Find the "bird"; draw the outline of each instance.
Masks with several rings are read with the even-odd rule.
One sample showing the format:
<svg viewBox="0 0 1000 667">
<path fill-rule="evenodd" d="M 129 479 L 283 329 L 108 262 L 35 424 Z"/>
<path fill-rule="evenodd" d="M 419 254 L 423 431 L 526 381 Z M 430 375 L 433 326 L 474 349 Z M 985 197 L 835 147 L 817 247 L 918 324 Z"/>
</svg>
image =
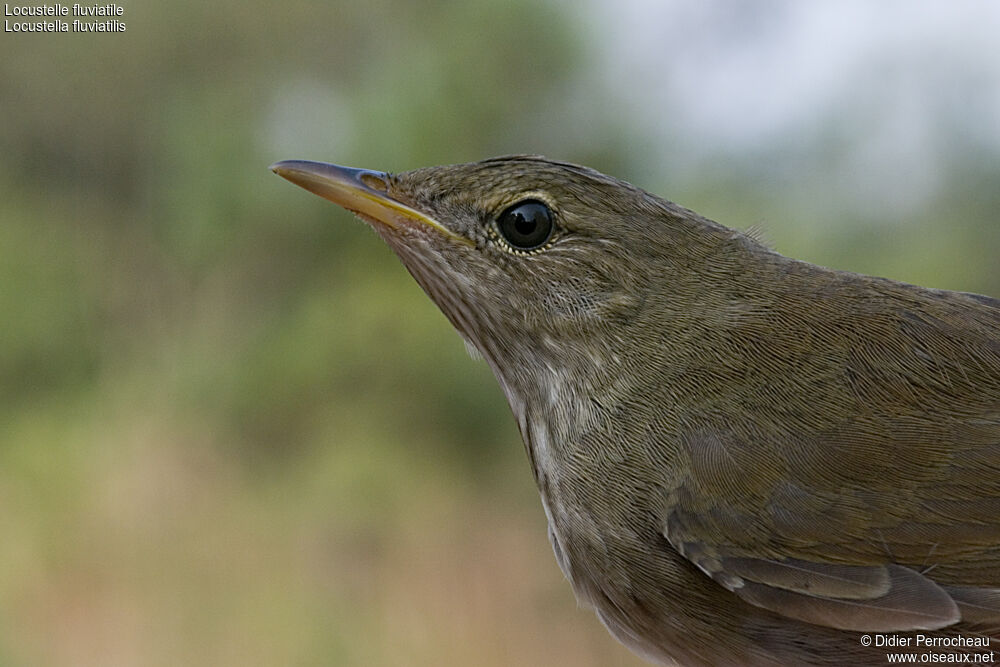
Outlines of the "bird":
<svg viewBox="0 0 1000 667">
<path fill-rule="evenodd" d="M 296 159 L 272 164 L 274 173 L 355 213 L 372 226 L 468 344 L 484 358 L 501 386 L 519 429 L 542 502 L 556 559 L 581 604 L 591 607 L 615 638 L 652 663 L 701 666 L 886 664 L 889 651 L 912 651 L 922 661 L 958 661 L 991 651 L 989 642 L 1000 640 L 1000 300 L 984 295 L 928 288 L 822 267 L 782 255 L 749 236 L 595 169 L 532 155 L 515 155 L 391 174 Z"/>
</svg>

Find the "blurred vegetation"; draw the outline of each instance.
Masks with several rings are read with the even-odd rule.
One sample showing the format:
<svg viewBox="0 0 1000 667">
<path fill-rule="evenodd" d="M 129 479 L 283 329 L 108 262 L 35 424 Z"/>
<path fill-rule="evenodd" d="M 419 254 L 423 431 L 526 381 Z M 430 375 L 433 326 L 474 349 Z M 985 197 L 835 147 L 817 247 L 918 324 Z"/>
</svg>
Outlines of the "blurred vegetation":
<svg viewBox="0 0 1000 667">
<path fill-rule="evenodd" d="M 844 190 L 805 187 L 801 175 L 779 171 L 783 145 L 768 154 L 719 159 L 713 171 L 657 180 L 642 168 L 651 151 L 641 132 L 602 91 L 590 26 L 564 4 L 467 2 L 199 2 L 124 4 L 125 34 L 5 35 L 0 44 L 0 314 L 0 665 L 473 664 L 641 664 L 610 639 L 590 612 L 577 609 L 549 551 L 542 514 L 514 424 L 485 364 L 469 360 L 459 339 L 386 248 L 345 213 L 276 179 L 265 167 L 277 159 L 307 157 L 392 171 L 514 152 L 537 152 L 593 165 L 738 227 L 759 223 L 780 250 L 822 263 L 945 287 L 1000 294 L 999 170 L 994 157 L 956 147 L 944 194 L 901 229 L 841 205 Z M 836 174 L 838 138 L 832 138 L 812 170 Z"/>
</svg>

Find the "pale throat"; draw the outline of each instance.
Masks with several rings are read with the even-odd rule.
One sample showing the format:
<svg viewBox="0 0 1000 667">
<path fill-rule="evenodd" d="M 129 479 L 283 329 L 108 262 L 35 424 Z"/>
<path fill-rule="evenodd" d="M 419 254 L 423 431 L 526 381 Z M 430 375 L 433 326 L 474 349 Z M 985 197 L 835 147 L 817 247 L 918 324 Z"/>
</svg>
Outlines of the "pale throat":
<svg viewBox="0 0 1000 667">
<path fill-rule="evenodd" d="M 605 365 L 604 359 L 595 356 L 582 360 L 567 360 L 564 355 L 559 363 L 544 353 L 532 353 L 517 362 L 495 363 L 488 351 L 480 349 L 487 358 L 507 399 L 520 431 L 534 474 L 550 529 L 550 536 L 561 566 L 568 577 L 567 563 L 562 562 L 562 550 L 558 544 L 566 526 L 579 520 L 571 501 L 563 496 L 564 476 L 580 435 L 597 427 L 599 417 L 595 403 L 591 399 L 595 392 L 594 381 Z M 543 346 L 552 349 L 554 342 L 547 340 Z"/>
</svg>

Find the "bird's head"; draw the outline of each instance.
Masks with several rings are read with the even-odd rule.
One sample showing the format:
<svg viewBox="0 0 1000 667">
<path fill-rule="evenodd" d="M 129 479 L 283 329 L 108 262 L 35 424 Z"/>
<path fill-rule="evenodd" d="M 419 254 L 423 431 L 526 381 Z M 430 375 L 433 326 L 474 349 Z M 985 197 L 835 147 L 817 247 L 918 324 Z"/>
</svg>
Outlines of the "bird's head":
<svg viewBox="0 0 1000 667">
<path fill-rule="evenodd" d="M 589 169 L 532 156 L 512 156 L 467 164 L 426 168 L 394 174 L 302 161 L 281 161 L 271 169 L 286 179 L 351 211 L 372 225 L 453 324 L 495 367 L 521 364 L 539 356 L 600 355 L 594 344 L 640 309 L 646 283 L 651 234 L 642 221 L 665 214 L 663 202 L 634 187 Z"/>
</svg>

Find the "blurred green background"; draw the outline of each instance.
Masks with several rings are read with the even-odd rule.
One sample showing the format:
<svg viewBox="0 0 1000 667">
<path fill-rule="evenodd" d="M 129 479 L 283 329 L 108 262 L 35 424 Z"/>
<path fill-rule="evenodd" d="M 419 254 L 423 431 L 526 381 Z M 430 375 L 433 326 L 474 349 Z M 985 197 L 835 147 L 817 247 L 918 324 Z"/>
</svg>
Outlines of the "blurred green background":
<svg viewBox="0 0 1000 667">
<path fill-rule="evenodd" d="M 778 251 L 818 263 L 940 287 L 1000 295 L 1000 66 L 994 50 L 1000 12 L 982 3 L 862 2 L 489 2 L 482 0 L 283 2 L 124 3 L 124 34 L 2 34 L 0 45 L 0 665 L 643 665 L 612 640 L 589 611 L 578 609 L 549 549 L 543 516 L 512 418 L 485 364 L 469 359 L 458 336 L 376 237 L 345 213 L 271 175 L 268 163 L 298 157 L 394 171 L 520 151 L 590 164 L 737 228 L 756 226 Z"/>
</svg>

